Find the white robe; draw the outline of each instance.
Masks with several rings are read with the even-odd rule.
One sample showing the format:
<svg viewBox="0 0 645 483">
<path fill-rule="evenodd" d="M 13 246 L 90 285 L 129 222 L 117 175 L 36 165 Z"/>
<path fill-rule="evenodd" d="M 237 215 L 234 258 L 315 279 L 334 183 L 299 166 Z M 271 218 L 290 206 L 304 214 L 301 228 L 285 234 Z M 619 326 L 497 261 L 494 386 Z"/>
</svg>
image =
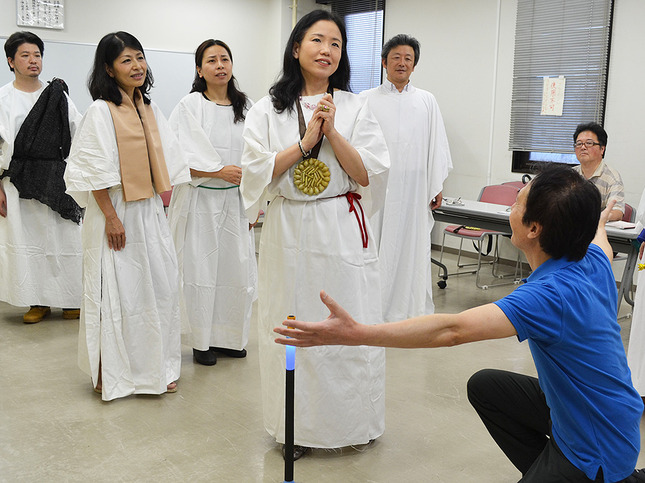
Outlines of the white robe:
<svg viewBox="0 0 645 483">
<path fill-rule="evenodd" d="M 166 392 L 168 384 L 179 379 L 181 360 L 180 324 L 179 304 L 180 284 L 175 251 L 160 196 L 126 203 L 123 198 L 118 150 L 112 117 L 106 102 L 98 100 L 89 107 L 82 120 L 72 146 L 65 175 L 67 190 L 86 210 L 83 227 L 83 298 L 79 331 L 79 366 L 89 374 L 96 386 L 100 361 L 104 401 L 133 394 L 160 394 Z M 158 108 L 153 104 L 171 184 L 178 184 L 190 181 L 190 173 L 171 129 Z M 91 191 L 106 189 L 125 230 L 126 245 L 120 252 L 109 249 L 105 232 L 105 218 Z"/>
<path fill-rule="evenodd" d="M 438 104 L 432 94 L 408 84 L 401 93 L 387 79 L 384 84 L 361 94 L 367 97 L 371 109 L 381 126 L 390 155 L 391 162 L 384 208 L 370 218 L 379 246 L 384 321 L 393 321 L 433 313 L 431 255 L 431 234 L 434 222 L 430 206 L 432 199 L 443 190 L 443 183 L 452 168 L 452 164 L 446 132 Z"/>
<path fill-rule="evenodd" d="M 328 141 L 324 139 L 318 158 L 330 168 L 331 178 L 326 190 L 315 196 L 304 195 L 293 183 L 294 166 L 272 181 L 276 154 L 297 142 L 299 134 L 296 112 L 276 114 L 268 96 L 262 99 L 248 112 L 244 132 L 245 146 L 242 161 L 243 173 L 241 190 L 249 219 L 254 218 L 261 205 L 266 212 L 260 242 L 258 319 L 260 364 L 265 428 L 279 442 L 284 442 L 285 348 L 275 344 L 272 330 L 291 314 L 302 320 L 316 321 L 326 318 L 329 312 L 319 299 L 319 290 L 324 289 L 351 313 L 359 322 L 381 323 L 380 292 L 376 246 L 367 218 L 372 200 L 377 202 L 383 196 L 373 190 L 384 187 L 383 179 L 389 166 L 389 159 L 379 126 L 363 100 L 350 93 L 337 91 L 334 95 L 336 128 L 360 154 L 370 179 L 370 186 L 361 189 L 341 168 Z M 384 432 L 384 385 L 385 356 L 383 348 L 330 346 L 297 349 L 295 367 L 295 444 L 311 447 L 330 448 L 365 443 Z M 359 192 L 363 197 L 369 240 L 367 248 L 363 248 L 359 226 L 344 195 L 347 191 Z M 303 106 L 306 123 L 313 113 Z M 321 96 L 303 99 L 315 105 Z M 268 207 L 263 200 L 272 200 Z"/>
<path fill-rule="evenodd" d="M 637 266 L 637 289 L 635 295 L 627 357 L 628 363 L 632 373 L 632 379 L 634 386 L 641 395 L 645 397 L 645 270 L 638 270 Z M 643 230 L 645 227 L 645 191 L 644 189 L 636 214 L 637 230 Z M 638 263 L 645 263 L 645 254 L 642 259 L 636 261 Z"/>
<path fill-rule="evenodd" d="M 16 306 L 42 305 L 69 308 L 80 307 L 82 290 L 82 271 L 81 226 L 72 221 L 65 219 L 46 205 L 34 199 L 21 199 L 16 188 L 7 176 L 0 181 L 7 198 L 7 217 L 0 217 L 0 300 Z M 26 117 L 44 90 L 45 86 L 33 93 L 22 92 L 14 88 L 12 82 L 0 88 L 0 174 L 9 167 L 13 153 L 15 139 Z M 81 116 L 68 96 L 68 108 L 71 133 L 73 136 Z"/>
<path fill-rule="evenodd" d="M 221 179 L 193 177 L 192 183 L 178 186 L 173 192 L 169 210 L 169 222 L 177 253 L 179 270 L 183 277 L 183 290 L 192 338 L 192 347 L 206 351 L 211 347 L 222 347 L 239 350 L 247 345 L 252 307 L 256 292 L 257 270 L 255 255 L 255 240 L 244 210 L 239 190 L 235 185 Z M 215 172 L 228 165 L 240 166 L 243 144 L 243 122 L 234 123 L 233 106 L 221 106 L 205 99 L 201 93 L 195 92 L 183 98 L 170 115 L 170 123 L 184 151 L 189 167 L 198 171 Z"/>
</svg>

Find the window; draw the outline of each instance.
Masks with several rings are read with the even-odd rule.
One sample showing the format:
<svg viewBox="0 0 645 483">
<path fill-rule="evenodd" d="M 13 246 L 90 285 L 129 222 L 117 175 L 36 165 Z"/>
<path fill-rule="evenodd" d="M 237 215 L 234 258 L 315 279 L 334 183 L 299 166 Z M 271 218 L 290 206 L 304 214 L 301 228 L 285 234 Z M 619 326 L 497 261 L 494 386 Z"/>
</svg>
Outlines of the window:
<svg viewBox="0 0 645 483">
<path fill-rule="evenodd" d="M 344 18 L 347 31 L 348 43 L 347 47 L 351 70 L 350 88 L 355 94 L 377 86 L 381 84 L 381 51 L 383 43 L 383 24 L 385 0 L 332 0 L 331 3 L 333 12 Z"/>
<path fill-rule="evenodd" d="M 613 6 L 613 0 L 518 0 L 509 149 L 513 151 L 512 172 L 533 172 L 537 164 L 546 161 L 577 164 L 572 145 L 572 136 L 577 125 L 584 122 L 597 122 L 603 125 L 604 117 Z M 541 115 L 544 78 L 555 78 L 563 76 L 565 80 L 564 99 L 562 115 Z"/>
</svg>

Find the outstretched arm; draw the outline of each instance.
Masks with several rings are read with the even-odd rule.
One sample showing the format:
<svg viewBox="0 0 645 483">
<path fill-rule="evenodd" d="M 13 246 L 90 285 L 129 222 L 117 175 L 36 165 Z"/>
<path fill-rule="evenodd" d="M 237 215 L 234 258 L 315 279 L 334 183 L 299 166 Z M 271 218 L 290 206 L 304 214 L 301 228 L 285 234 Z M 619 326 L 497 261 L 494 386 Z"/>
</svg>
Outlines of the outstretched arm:
<svg viewBox="0 0 645 483">
<path fill-rule="evenodd" d="M 278 337 L 275 341 L 280 344 L 304 347 L 323 345 L 363 345 L 389 347 L 412 348 L 452 346 L 474 341 L 509 337 L 517 333 L 514 327 L 500 308 L 493 304 L 488 304 L 470 309 L 458 314 L 437 314 L 422 316 L 397 322 L 372 325 L 365 325 L 357 322 L 325 292 L 321 291 L 320 298 L 330 311 L 329 317 L 322 322 L 283 321 L 284 327 L 277 327 L 273 331 L 285 337 Z"/>
<path fill-rule="evenodd" d="M 613 259 L 613 250 L 607 238 L 605 225 L 609 218 L 616 201 L 614 200 L 610 200 L 605 209 L 601 213 L 596 234 L 592 242 L 601 248 L 605 253 L 609 259 L 610 263 Z"/>
</svg>

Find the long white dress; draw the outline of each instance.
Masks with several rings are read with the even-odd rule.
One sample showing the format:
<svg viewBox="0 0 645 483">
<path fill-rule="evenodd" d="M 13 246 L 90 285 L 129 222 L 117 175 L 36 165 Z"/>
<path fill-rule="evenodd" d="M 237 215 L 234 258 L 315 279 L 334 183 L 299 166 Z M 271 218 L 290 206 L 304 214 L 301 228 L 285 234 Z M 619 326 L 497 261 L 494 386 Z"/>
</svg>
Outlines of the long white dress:
<svg viewBox="0 0 645 483">
<path fill-rule="evenodd" d="M 123 198 L 118 150 L 112 118 L 106 101 L 98 100 L 89 107 L 82 120 L 72 146 L 65 175 L 67 190 L 86 211 L 83 226 L 83 297 L 79 330 L 79 365 L 97 384 L 99 367 L 101 362 L 103 401 L 134 394 L 160 394 L 166 392 L 168 384 L 179 379 L 181 356 L 179 300 L 180 284 L 175 251 L 160 195 L 139 201 L 125 202 Z M 172 131 L 157 106 L 153 104 L 171 184 L 190 182 L 190 173 Z M 91 191 L 106 189 L 125 230 L 126 238 L 125 248 L 117 252 L 109 248 L 105 232 L 105 218 Z"/>
<path fill-rule="evenodd" d="M 434 312 L 432 293 L 431 234 L 434 222 L 430 206 L 432 199 L 443 190 L 443 183 L 452 167 L 447 136 L 439 107 L 433 95 L 409 84 L 400 92 L 387 79 L 381 86 L 361 93 L 367 97 L 371 109 L 383 130 L 391 161 L 384 207 L 370 219 L 379 243 L 379 258 L 381 275 L 384 321 L 395 321 Z"/>
<path fill-rule="evenodd" d="M 639 392 L 641 396 L 645 396 L 645 270 L 639 271 L 637 267 L 637 288 L 635 296 L 628 349 L 627 357 L 628 363 L 632 373 L 632 379 L 634 386 Z M 644 189 L 636 214 L 637 229 L 639 232 L 645 228 L 645 191 Z M 638 263 L 645 263 L 645 254 L 642 259 L 636 261 Z"/>
<path fill-rule="evenodd" d="M 240 350 L 247 346 L 252 306 L 256 296 L 257 270 L 255 255 L 255 240 L 244 210 L 238 187 L 221 179 L 193 177 L 192 182 L 174 188 L 169 210 L 169 221 L 176 249 L 180 273 L 183 277 L 183 290 L 192 338 L 192 347 L 206 351 L 211 347 L 221 347 Z M 170 123 L 184 151 L 189 168 L 210 173 L 229 165 L 240 166 L 243 144 L 242 134 L 244 122 L 234 123 L 233 106 L 222 106 L 208 100 L 198 91 L 183 97 L 170 116 Z"/>
<path fill-rule="evenodd" d="M 7 217 L 0 217 L 0 300 L 16 306 L 41 305 L 68 308 L 80 307 L 82 290 L 82 269 L 81 226 L 70 220 L 65 219 L 46 205 L 34 199 L 21 199 L 9 177 L 0 180 L 7 199 Z M 15 89 L 12 82 L 0 88 L 0 174 L 9 167 L 14 149 L 14 141 L 26 117 L 44 90 L 45 86 L 32 94 Z M 69 122 L 72 136 L 81 117 L 73 103 L 68 97 Z"/>
<path fill-rule="evenodd" d="M 350 93 L 338 91 L 334 94 L 336 128 L 360 154 L 369 176 L 370 185 L 363 189 L 347 175 L 338 162 L 328 141 L 324 139 L 318 158 L 329 167 L 331 178 L 327 189 L 315 196 L 305 195 L 294 186 L 294 167 L 272 180 L 276 154 L 297 142 L 299 130 L 296 112 L 276 114 L 269 97 L 262 98 L 247 114 L 244 134 L 245 146 L 242 161 L 243 172 L 241 190 L 249 219 L 253 219 L 261 205 L 266 212 L 260 241 L 258 319 L 260 364 L 265 428 L 279 442 L 284 442 L 285 348 L 275 344 L 272 330 L 291 314 L 302 320 L 322 320 L 330 314 L 319 298 L 319 290 L 324 289 L 362 323 L 381 323 L 379 272 L 376 245 L 367 219 L 372 203 L 382 199 L 383 178 L 389 167 L 389 159 L 380 129 L 364 100 Z M 331 448 L 364 443 L 381 435 L 384 430 L 384 413 L 385 354 L 383 348 L 331 346 L 297 349 L 295 372 L 295 444 L 310 447 Z M 344 194 L 350 191 L 361 193 L 369 239 L 368 246 L 364 248 L 357 220 Z M 303 98 L 304 103 L 316 105 L 321 96 Z M 305 123 L 313 113 L 303 104 Z"/>
</svg>

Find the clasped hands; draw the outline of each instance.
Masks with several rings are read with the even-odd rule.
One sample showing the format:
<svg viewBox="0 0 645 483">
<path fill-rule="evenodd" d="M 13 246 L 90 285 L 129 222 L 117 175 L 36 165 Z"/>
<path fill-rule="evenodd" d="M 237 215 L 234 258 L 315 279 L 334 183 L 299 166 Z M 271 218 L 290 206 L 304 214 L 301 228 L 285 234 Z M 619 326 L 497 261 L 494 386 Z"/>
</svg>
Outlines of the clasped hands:
<svg viewBox="0 0 645 483">
<path fill-rule="evenodd" d="M 308 152 L 312 150 L 315 145 L 319 142 L 323 135 L 330 137 L 335 130 L 334 122 L 336 109 L 331 94 L 327 93 L 321 98 L 313 115 L 307 126 L 305 134 L 301 142 L 304 150 Z"/>
</svg>

